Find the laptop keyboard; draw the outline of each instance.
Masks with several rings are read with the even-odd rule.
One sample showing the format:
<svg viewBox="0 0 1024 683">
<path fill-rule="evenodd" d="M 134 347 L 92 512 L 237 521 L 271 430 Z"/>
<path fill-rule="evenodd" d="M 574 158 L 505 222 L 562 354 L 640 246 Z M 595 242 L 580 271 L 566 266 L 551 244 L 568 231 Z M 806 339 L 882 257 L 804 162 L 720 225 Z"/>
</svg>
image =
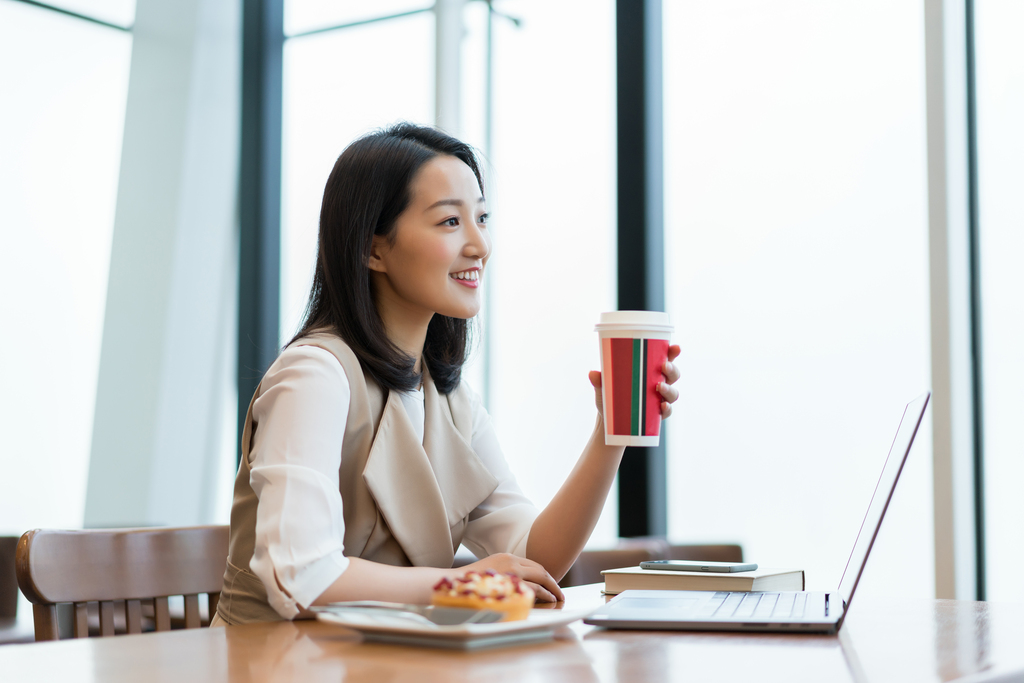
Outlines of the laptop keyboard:
<svg viewBox="0 0 1024 683">
<path fill-rule="evenodd" d="M 696 616 L 706 618 L 714 617 L 719 618 L 779 618 L 798 619 L 804 617 L 807 593 L 753 593 L 717 592 L 708 603 L 703 606 Z"/>
</svg>

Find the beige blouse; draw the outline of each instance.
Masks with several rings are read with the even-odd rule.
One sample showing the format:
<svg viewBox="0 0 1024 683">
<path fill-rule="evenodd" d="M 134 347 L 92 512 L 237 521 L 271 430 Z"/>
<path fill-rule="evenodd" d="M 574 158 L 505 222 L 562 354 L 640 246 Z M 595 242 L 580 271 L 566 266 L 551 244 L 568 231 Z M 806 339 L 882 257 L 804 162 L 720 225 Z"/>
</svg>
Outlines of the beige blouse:
<svg viewBox="0 0 1024 683">
<path fill-rule="evenodd" d="M 502 454 L 492 426 L 479 398 L 463 385 L 449 396 L 438 394 L 428 376 L 420 392 L 387 394 L 363 373 L 349 347 L 333 335 L 318 335 L 299 341 L 285 350 L 266 374 L 250 407 L 232 514 L 232 551 L 225 577 L 225 591 L 218 610 L 228 623 L 277 618 L 294 618 L 346 570 L 350 554 L 392 564 L 450 566 L 455 549 L 462 543 L 480 557 L 502 551 L 524 555 L 530 528 L 538 512 L 518 486 Z"/>
</svg>

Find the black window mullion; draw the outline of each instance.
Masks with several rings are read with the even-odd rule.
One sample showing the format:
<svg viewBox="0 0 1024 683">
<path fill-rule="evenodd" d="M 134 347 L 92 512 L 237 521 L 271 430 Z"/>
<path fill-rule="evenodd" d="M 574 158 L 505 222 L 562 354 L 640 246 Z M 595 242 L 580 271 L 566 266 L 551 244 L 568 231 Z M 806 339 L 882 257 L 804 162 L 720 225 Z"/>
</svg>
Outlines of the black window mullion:
<svg viewBox="0 0 1024 683">
<path fill-rule="evenodd" d="M 618 305 L 620 310 L 664 310 L 663 208 L 662 44 L 661 35 L 662 13 L 661 0 L 618 0 L 616 10 L 617 86 L 617 183 L 618 205 L 617 255 Z M 652 448 L 628 447 L 618 473 L 619 533 L 620 537 L 663 536 L 667 534 L 667 500 L 665 435 L 663 430 L 660 446 Z"/>
<path fill-rule="evenodd" d="M 976 96 L 976 66 L 974 16 L 974 0 L 965 0 L 966 59 L 968 220 L 971 352 L 973 442 L 974 510 L 976 593 L 976 600 L 986 600 L 986 559 L 984 481 L 984 438 L 982 332 L 982 318 L 979 217 L 977 117 Z"/>
<path fill-rule="evenodd" d="M 263 374 L 275 359 L 279 349 L 280 232 L 283 81 L 283 0 L 245 0 L 243 4 L 241 146 L 239 177 L 239 217 L 240 221 L 237 364 L 238 410 L 238 433 L 240 438 L 249 402 Z"/>
</svg>

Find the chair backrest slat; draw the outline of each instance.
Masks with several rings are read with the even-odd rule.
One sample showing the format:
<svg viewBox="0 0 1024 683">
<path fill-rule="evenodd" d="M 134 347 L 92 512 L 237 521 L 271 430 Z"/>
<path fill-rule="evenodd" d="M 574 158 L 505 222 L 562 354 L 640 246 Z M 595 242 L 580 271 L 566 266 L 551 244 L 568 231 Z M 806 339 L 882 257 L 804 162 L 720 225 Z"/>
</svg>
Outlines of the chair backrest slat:
<svg viewBox="0 0 1024 683">
<path fill-rule="evenodd" d="M 100 635 L 105 637 L 115 635 L 114 620 L 114 605 L 113 601 L 100 601 Z"/>
<path fill-rule="evenodd" d="M 154 611 L 156 626 L 156 631 L 167 631 L 171 630 L 171 625 L 169 609 L 169 602 L 167 597 L 158 597 L 154 599 Z"/>
<path fill-rule="evenodd" d="M 184 596 L 185 617 L 185 628 L 197 628 L 201 626 L 201 621 L 199 611 L 199 596 L 195 594 Z"/>
<path fill-rule="evenodd" d="M 58 626 L 56 605 L 52 604 L 33 604 L 33 611 L 36 640 L 58 640 Z"/>
<path fill-rule="evenodd" d="M 142 632 L 142 609 L 140 600 L 125 600 L 126 624 L 127 633 L 132 634 L 137 634 Z"/>
<path fill-rule="evenodd" d="M 216 615 L 220 597 L 220 592 L 214 593 L 208 593 L 208 605 L 209 617 L 211 622 L 215 615 Z"/>
<path fill-rule="evenodd" d="M 94 530 L 75 531 L 32 530 L 19 539 L 16 555 L 17 584 L 35 607 L 36 640 L 53 640 L 59 638 L 55 604 L 74 603 L 73 633 L 77 638 L 88 635 L 89 620 L 86 602 L 99 602 L 101 636 L 115 635 L 114 601 L 125 601 L 124 628 L 129 633 L 140 633 L 142 629 L 142 601 L 153 600 L 153 615 L 157 631 L 171 630 L 168 596 L 185 596 L 185 628 L 201 627 L 198 596 L 202 593 L 211 594 L 211 619 L 222 587 L 228 544 L 228 526 L 203 526 L 197 527 Z M 118 611 L 118 629 L 121 616 Z"/>
<path fill-rule="evenodd" d="M 89 636 L 88 603 L 84 602 L 74 603 L 73 634 L 73 638 L 85 638 Z"/>
</svg>

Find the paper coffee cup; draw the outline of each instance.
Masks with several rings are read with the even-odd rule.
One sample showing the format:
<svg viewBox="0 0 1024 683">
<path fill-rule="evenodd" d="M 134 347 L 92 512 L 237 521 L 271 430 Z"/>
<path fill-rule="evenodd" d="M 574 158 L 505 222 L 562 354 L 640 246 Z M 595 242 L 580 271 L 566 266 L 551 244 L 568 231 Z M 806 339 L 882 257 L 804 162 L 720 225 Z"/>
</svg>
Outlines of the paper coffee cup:
<svg viewBox="0 0 1024 683">
<path fill-rule="evenodd" d="M 603 313 L 595 329 L 599 335 L 601 350 L 603 407 L 606 445 L 643 446 L 655 446 L 659 445 L 661 418 L 660 405 L 663 399 L 656 389 L 657 384 L 665 379 L 661 369 L 667 358 L 670 335 L 673 329 L 667 313 L 648 311 L 617 311 Z"/>
</svg>

